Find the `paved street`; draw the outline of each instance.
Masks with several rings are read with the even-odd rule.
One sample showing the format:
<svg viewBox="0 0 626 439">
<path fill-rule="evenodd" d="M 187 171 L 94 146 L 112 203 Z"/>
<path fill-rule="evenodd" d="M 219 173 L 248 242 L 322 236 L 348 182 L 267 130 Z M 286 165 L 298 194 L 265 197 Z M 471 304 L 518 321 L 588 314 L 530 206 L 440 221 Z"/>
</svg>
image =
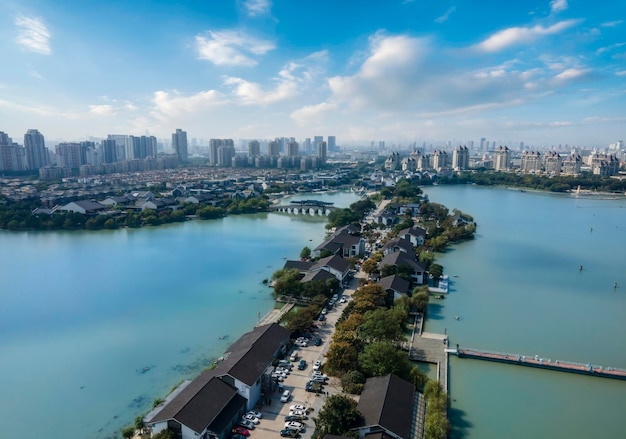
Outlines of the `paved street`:
<svg viewBox="0 0 626 439">
<path fill-rule="evenodd" d="M 275 438 L 279 437 L 279 431 L 284 428 L 285 418 L 288 414 L 290 406 L 294 404 L 303 405 L 314 409 L 309 416 L 309 420 L 305 421 L 306 430 L 302 433 L 302 438 L 307 439 L 311 438 L 315 425 L 313 419 L 323 406 L 326 399 L 325 395 L 306 392 L 305 385 L 310 378 L 313 370 L 313 363 L 317 360 L 325 361 L 325 355 L 328 350 L 331 336 L 334 331 L 336 322 L 347 303 L 337 303 L 334 309 L 327 313 L 326 325 L 322 326 L 320 322 L 315 322 L 319 328 L 313 334 L 314 338 L 319 337 L 323 342 L 321 346 L 316 346 L 311 342 L 308 347 L 294 347 L 298 355 L 298 359 L 305 359 L 308 365 L 304 371 L 297 370 L 297 361 L 291 373 L 284 381 L 284 389 L 292 391 L 292 396 L 287 403 L 280 403 L 281 392 L 277 389 L 271 397 L 271 404 L 255 408 L 263 413 L 263 417 L 255 430 L 251 431 L 250 439 L 256 439 Z M 323 390 L 330 395 L 340 393 L 341 388 L 339 379 L 331 377 Z M 351 288 L 344 290 L 343 295 L 351 296 L 357 284 L 358 276 L 362 273 L 357 273 L 357 277 L 352 280 Z"/>
</svg>

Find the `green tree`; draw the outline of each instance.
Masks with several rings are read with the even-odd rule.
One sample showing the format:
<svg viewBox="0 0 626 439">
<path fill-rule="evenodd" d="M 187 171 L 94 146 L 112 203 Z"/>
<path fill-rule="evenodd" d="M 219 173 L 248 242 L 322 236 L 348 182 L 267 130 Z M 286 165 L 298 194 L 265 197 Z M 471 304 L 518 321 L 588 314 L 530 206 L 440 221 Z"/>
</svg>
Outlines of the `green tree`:
<svg viewBox="0 0 626 439">
<path fill-rule="evenodd" d="M 423 313 L 427 308 L 429 301 L 429 293 L 427 287 L 416 287 L 413 291 L 413 303 L 419 312 Z"/>
<path fill-rule="evenodd" d="M 311 254 L 311 249 L 307 246 L 306 246 L 301 250 L 300 254 L 300 258 L 302 259 L 306 259 L 310 258 Z"/>
<path fill-rule="evenodd" d="M 426 385 L 429 381 L 427 375 L 417 367 L 415 365 L 410 371 L 409 375 L 409 379 L 416 387 L 419 391 L 423 391 Z"/>
<path fill-rule="evenodd" d="M 430 265 L 429 273 L 432 277 L 435 284 L 436 285 L 438 284 L 439 280 L 443 274 L 443 267 L 440 265 L 434 263 Z"/>
<path fill-rule="evenodd" d="M 342 341 L 333 341 L 327 353 L 324 369 L 327 373 L 333 376 L 338 376 L 350 370 L 356 369 L 358 365 L 358 351 L 356 347 L 353 343 Z"/>
<path fill-rule="evenodd" d="M 373 259 L 370 258 L 363 262 L 361 269 L 367 274 L 370 275 L 375 271 L 377 270 L 378 266 L 377 262 Z"/>
<path fill-rule="evenodd" d="M 302 290 L 302 284 L 299 282 L 302 277 L 298 269 L 279 269 L 273 275 L 275 293 L 278 295 L 285 295 L 299 297 Z"/>
<path fill-rule="evenodd" d="M 135 435 L 135 431 L 136 431 L 134 426 L 130 425 L 125 427 L 121 430 L 122 437 L 126 439 L 130 439 L 131 438 Z"/>
<path fill-rule="evenodd" d="M 375 342 L 365 347 L 364 351 L 359 356 L 359 361 L 361 369 L 365 375 L 369 377 L 378 376 L 382 376 L 393 373 L 405 379 L 408 377 L 411 367 L 407 355 L 402 351 L 397 349 L 391 344 L 387 342 Z"/>
<path fill-rule="evenodd" d="M 360 394 L 364 386 L 366 380 L 364 375 L 360 371 L 356 370 L 352 370 L 347 372 L 342 376 L 341 380 L 343 391 L 348 393 L 355 394 Z"/>
<path fill-rule="evenodd" d="M 379 308 L 375 310 L 369 311 L 365 314 L 365 321 L 358 329 L 358 334 L 360 338 L 368 342 L 379 341 L 384 341 L 396 343 L 404 337 L 404 328 L 407 316 L 400 308 L 395 308 L 389 309 Z"/>
<path fill-rule="evenodd" d="M 351 428 L 355 427 L 361 418 L 361 416 L 357 409 L 357 403 L 350 397 L 343 395 L 335 395 L 328 397 L 324 405 L 315 419 L 315 431 L 313 435 L 313 439 L 318 439 L 328 435 L 345 435 Z"/>
</svg>

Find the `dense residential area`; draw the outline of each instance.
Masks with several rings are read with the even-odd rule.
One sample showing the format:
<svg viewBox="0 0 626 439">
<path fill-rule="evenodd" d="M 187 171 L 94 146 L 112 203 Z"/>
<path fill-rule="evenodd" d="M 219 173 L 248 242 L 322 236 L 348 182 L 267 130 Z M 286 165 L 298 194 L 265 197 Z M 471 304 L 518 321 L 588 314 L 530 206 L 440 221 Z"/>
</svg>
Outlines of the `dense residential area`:
<svg viewBox="0 0 626 439">
<path fill-rule="evenodd" d="M 471 238 L 475 229 L 471 217 L 460 212 L 450 213 L 445 207 L 431 203 L 422 197 L 419 187 L 401 178 L 395 187 L 375 203 L 368 197 L 354 203 L 347 210 L 362 214 L 356 222 L 335 210 L 331 211 L 328 237 L 313 248 L 303 247 L 299 259 L 285 261 L 283 268 L 275 272 L 271 282 L 279 311 L 240 338 L 207 370 L 191 381 L 185 381 L 162 400 L 155 401 L 154 409 L 123 432 L 128 438 L 140 432 L 146 437 L 166 438 L 289 437 L 323 438 L 350 437 L 445 438 L 449 428 L 446 412 L 447 397 L 439 382 L 430 380 L 408 356 L 411 334 L 417 321 L 421 320 L 429 300 L 429 287 L 435 286 L 444 271 L 434 260 L 433 251 L 439 237 L 446 236 L 445 240 Z"/>
</svg>

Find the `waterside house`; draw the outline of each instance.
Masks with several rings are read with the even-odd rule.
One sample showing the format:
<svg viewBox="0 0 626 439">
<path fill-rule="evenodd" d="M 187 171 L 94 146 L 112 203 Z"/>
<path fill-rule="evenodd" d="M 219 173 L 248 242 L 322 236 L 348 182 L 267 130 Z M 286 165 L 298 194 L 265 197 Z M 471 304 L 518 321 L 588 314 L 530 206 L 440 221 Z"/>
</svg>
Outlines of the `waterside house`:
<svg viewBox="0 0 626 439">
<path fill-rule="evenodd" d="M 270 377 L 273 372 L 273 361 L 284 356 L 291 332 L 276 323 L 258 327 L 240 337 L 229 349 L 215 369 L 203 372 L 191 382 L 184 383 L 143 419 L 150 428 L 153 434 L 169 428 L 179 439 L 215 439 L 228 437 L 233 426 L 237 425 L 242 414 L 253 408 L 262 397 L 271 393 L 275 384 Z"/>
</svg>

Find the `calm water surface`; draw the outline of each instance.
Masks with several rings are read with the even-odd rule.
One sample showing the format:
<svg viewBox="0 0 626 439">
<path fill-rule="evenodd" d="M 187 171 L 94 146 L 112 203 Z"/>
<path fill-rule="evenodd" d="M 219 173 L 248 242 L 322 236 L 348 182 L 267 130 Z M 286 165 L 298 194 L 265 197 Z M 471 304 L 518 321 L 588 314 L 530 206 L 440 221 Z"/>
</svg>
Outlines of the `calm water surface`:
<svg viewBox="0 0 626 439">
<path fill-rule="evenodd" d="M 257 320 L 274 306 L 270 291 L 261 281 L 283 265 L 285 258 L 296 258 L 303 247 L 317 245 L 324 237 L 325 219 L 279 214 L 229 216 L 222 220 L 189 222 L 155 228 L 93 232 L 74 232 L 0 233 L 0 386 L 3 396 L 0 400 L 0 437 L 27 439 L 58 437 L 71 439 L 120 437 L 119 429 L 149 409 L 154 399 L 163 396 L 182 379 L 195 376 L 243 333 L 249 331 Z M 346 206 L 357 199 L 353 193 L 314 195 L 318 199 Z"/>
<path fill-rule="evenodd" d="M 425 189 L 431 200 L 473 215 L 478 225 L 476 240 L 457 245 L 438 258 L 453 281 L 448 299 L 431 304 L 427 330 L 437 332 L 447 331 L 452 344 L 475 348 L 626 368 L 626 200 L 600 200 L 554 196 L 509 190 L 466 186 L 462 187 L 434 187 Z M 626 438 L 626 382 L 464 359 L 451 358 L 450 378 L 452 406 L 450 411 L 454 428 L 451 438 Z"/>
</svg>

